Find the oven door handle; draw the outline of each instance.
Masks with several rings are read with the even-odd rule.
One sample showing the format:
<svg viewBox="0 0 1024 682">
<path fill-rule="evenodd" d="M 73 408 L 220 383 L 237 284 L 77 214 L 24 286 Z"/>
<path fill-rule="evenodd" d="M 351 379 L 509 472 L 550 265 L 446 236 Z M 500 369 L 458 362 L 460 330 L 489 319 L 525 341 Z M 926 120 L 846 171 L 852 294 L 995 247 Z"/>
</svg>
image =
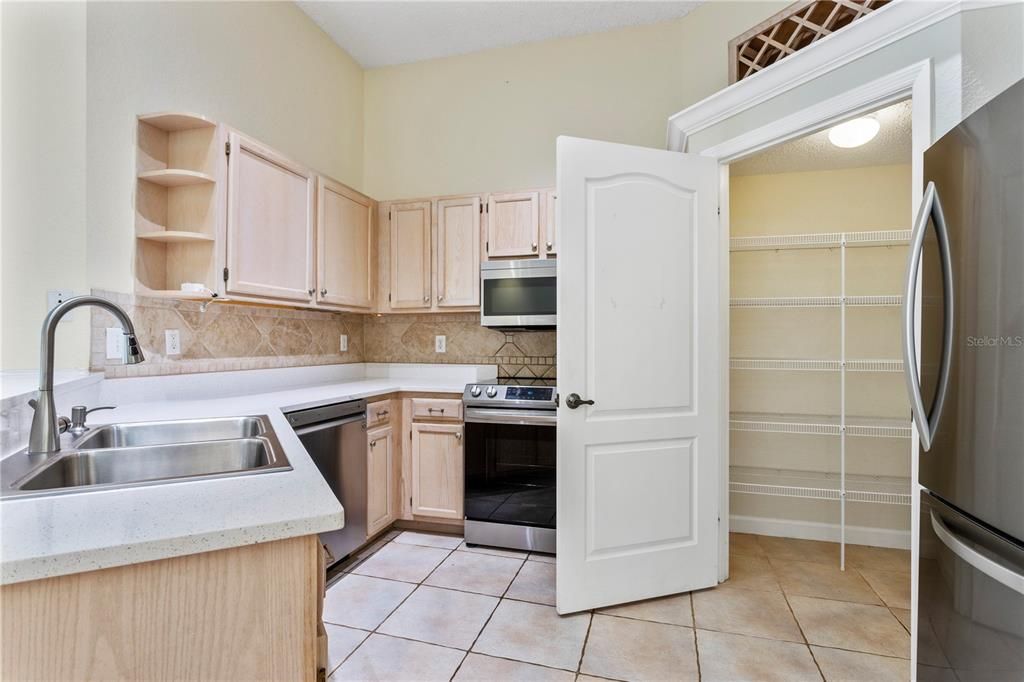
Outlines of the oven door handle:
<svg viewBox="0 0 1024 682">
<path fill-rule="evenodd" d="M 501 424 L 551 426 L 557 426 L 557 415 L 555 411 L 541 410 L 532 410 L 489 408 L 465 408 L 464 423 Z"/>
</svg>

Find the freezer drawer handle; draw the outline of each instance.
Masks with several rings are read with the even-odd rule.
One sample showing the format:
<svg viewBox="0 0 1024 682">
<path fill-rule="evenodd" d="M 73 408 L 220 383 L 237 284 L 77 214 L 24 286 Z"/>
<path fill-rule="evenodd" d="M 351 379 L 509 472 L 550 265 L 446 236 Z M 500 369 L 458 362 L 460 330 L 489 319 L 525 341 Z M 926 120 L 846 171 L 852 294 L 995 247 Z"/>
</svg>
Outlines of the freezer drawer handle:
<svg viewBox="0 0 1024 682">
<path fill-rule="evenodd" d="M 990 559 L 956 537 L 953 533 L 934 512 L 930 510 L 931 524 L 934 531 L 941 541 L 955 554 L 969 565 L 1019 594 L 1024 595 L 1024 576 Z"/>
<path fill-rule="evenodd" d="M 954 313 L 952 264 L 947 226 L 938 193 L 934 182 L 929 182 L 925 190 L 923 200 L 914 225 L 906 273 L 902 331 L 904 369 L 906 384 L 914 421 L 918 428 L 921 446 L 925 452 L 930 450 L 941 416 L 948 387 L 950 367 L 952 362 Z M 918 371 L 914 316 L 918 276 L 929 218 L 935 223 L 943 274 L 944 324 L 942 357 L 939 372 L 939 379 L 933 406 L 930 414 L 925 410 Z"/>
</svg>

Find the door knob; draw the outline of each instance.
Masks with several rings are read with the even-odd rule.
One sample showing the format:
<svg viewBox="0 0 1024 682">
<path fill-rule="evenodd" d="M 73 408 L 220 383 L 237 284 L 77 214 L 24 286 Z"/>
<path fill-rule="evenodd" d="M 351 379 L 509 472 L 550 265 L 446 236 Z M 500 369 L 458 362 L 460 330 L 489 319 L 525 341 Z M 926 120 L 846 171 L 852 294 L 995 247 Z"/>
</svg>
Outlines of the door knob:
<svg viewBox="0 0 1024 682">
<path fill-rule="evenodd" d="M 584 400 L 576 393 L 571 393 L 566 399 L 566 405 L 571 409 L 576 409 L 582 405 L 594 405 L 594 400 Z"/>
</svg>

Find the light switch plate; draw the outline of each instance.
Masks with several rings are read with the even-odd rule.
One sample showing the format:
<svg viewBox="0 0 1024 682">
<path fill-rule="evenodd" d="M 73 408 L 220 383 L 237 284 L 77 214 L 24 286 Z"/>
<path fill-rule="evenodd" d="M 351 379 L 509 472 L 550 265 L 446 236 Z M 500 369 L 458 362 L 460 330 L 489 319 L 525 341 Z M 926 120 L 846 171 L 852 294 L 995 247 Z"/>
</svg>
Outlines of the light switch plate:
<svg viewBox="0 0 1024 682">
<path fill-rule="evenodd" d="M 106 328 L 106 359 L 117 360 L 122 360 L 124 357 L 124 334 L 122 329 L 118 327 Z"/>
<path fill-rule="evenodd" d="M 75 296 L 73 290 L 67 289 L 56 289 L 47 291 L 47 313 L 59 304 Z M 62 317 L 60 322 L 63 323 L 72 320 L 75 313 L 72 311 L 67 313 Z"/>
<path fill-rule="evenodd" d="M 440 353 L 446 353 L 446 335 L 435 335 L 435 352 Z"/>
<path fill-rule="evenodd" d="M 348 352 L 348 336 L 345 334 L 340 334 L 340 342 L 339 346 L 340 352 Z"/>
<path fill-rule="evenodd" d="M 180 355 L 181 351 L 180 336 L 179 330 L 175 329 L 167 329 L 165 332 L 165 355 L 169 356 L 174 355 Z"/>
</svg>

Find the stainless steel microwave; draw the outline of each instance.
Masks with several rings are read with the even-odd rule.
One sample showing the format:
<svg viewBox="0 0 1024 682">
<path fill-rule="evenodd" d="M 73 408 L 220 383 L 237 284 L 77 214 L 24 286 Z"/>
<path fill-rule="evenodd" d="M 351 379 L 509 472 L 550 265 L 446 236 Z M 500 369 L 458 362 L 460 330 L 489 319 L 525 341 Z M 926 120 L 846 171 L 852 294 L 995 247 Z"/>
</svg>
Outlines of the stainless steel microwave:
<svg viewBox="0 0 1024 682">
<path fill-rule="evenodd" d="M 486 327 L 527 328 L 554 328 L 557 323 L 556 301 L 557 297 L 556 279 L 557 263 L 554 259 L 532 260 L 486 261 L 481 266 L 481 324 Z"/>
</svg>

